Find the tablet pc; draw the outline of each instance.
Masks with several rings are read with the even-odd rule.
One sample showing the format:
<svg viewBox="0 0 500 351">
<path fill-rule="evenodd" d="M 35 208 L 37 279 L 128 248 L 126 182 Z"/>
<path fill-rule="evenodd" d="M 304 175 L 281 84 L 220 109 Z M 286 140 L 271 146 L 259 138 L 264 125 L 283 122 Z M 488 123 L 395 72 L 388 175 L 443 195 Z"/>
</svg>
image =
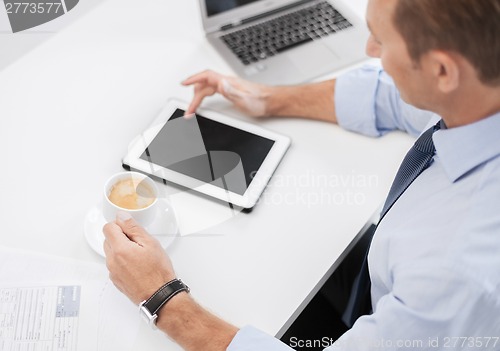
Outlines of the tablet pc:
<svg viewBox="0 0 500 351">
<path fill-rule="evenodd" d="M 253 208 L 290 145 L 290 138 L 258 126 L 225 116 L 214 111 L 199 109 L 197 113 L 190 118 L 183 117 L 188 104 L 177 100 L 170 100 L 149 128 L 139 135 L 131 144 L 123 162 L 125 168 L 137 170 L 166 181 L 174 183 L 228 203 L 247 209 Z"/>
</svg>

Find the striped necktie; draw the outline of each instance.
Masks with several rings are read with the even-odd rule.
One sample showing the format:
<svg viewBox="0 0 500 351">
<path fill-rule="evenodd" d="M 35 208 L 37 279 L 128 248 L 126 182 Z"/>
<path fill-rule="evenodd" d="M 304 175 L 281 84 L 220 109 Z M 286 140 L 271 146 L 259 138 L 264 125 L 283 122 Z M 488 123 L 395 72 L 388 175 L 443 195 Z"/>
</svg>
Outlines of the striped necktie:
<svg viewBox="0 0 500 351">
<path fill-rule="evenodd" d="M 433 133 L 442 128 L 446 128 L 442 119 L 434 126 L 425 131 L 417 140 L 405 157 L 397 173 L 382 210 L 379 222 L 381 221 L 399 198 L 411 184 L 432 162 L 436 151 L 434 145 L 432 138 Z M 367 257 L 369 252 L 367 251 L 360 271 L 354 281 L 350 298 L 342 318 L 348 327 L 352 326 L 359 316 L 372 313 L 371 296 L 370 292 L 371 286 L 369 274 Z"/>
</svg>

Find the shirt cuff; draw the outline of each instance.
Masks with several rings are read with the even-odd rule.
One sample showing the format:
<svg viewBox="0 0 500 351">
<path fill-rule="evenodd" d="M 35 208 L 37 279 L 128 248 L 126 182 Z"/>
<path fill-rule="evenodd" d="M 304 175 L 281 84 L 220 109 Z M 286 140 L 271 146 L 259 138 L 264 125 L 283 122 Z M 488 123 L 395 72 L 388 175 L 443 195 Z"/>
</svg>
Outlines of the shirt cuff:
<svg viewBox="0 0 500 351">
<path fill-rule="evenodd" d="M 337 121 L 342 128 L 369 136 L 377 137 L 383 134 L 377 127 L 375 108 L 375 99 L 379 81 L 379 77 L 383 68 L 376 66 L 365 66 L 360 69 L 352 71 L 337 78 L 335 89 L 335 101 Z"/>
<path fill-rule="evenodd" d="M 246 326 L 239 330 L 239 331 L 233 339 L 229 346 L 228 345 L 227 351 L 253 351 L 257 350 L 262 351 L 293 351 L 292 349 L 277 339 L 251 326 Z"/>
</svg>

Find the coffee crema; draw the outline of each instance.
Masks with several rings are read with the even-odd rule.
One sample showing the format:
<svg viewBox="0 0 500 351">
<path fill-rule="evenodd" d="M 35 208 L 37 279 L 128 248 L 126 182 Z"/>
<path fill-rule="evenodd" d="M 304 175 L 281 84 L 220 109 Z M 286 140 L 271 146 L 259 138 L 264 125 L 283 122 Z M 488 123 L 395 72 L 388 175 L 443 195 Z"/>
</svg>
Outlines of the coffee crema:
<svg viewBox="0 0 500 351">
<path fill-rule="evenodd" d="M 137 210 L 149 207 L 156 199 L 154 190 L 144 181 L 140 179 L 131 177 L 117 181 L 111 188 L 107 198 L 117 206 L 129 210 Z"/>
</svg>

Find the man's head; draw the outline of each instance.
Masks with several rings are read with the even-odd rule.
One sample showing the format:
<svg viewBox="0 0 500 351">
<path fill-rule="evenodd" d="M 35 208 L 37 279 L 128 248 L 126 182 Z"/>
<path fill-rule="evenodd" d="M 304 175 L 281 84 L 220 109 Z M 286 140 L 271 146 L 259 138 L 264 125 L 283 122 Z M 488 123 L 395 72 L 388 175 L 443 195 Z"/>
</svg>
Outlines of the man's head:
<svg viewBox="0 0 500 351">
<path fill-rule="evenodd" d="M 398 0 L 393 17 L 393 23 L 406 42 L 410 56 L 414 62 L 418 63 L 423 55 L 432 50 L 439 50 L 457 53 L 461 55 L 471 63 L 477 71 L 480 81 L 487 85 L 500 86 L 500 0 Z"/>
<path fill-rule="evenodd" d="M 367 44 L 367 55 L 381 58 L 384 68 L 394 79 L 403 99 L 418 107 L 440 113 L 461 98 L 465 89 L 474 89 L 474 85 L 499 90 L 500 84 L 500 0 L 368 0 L 367 20 L 372 34 Z"/>
</svg>

